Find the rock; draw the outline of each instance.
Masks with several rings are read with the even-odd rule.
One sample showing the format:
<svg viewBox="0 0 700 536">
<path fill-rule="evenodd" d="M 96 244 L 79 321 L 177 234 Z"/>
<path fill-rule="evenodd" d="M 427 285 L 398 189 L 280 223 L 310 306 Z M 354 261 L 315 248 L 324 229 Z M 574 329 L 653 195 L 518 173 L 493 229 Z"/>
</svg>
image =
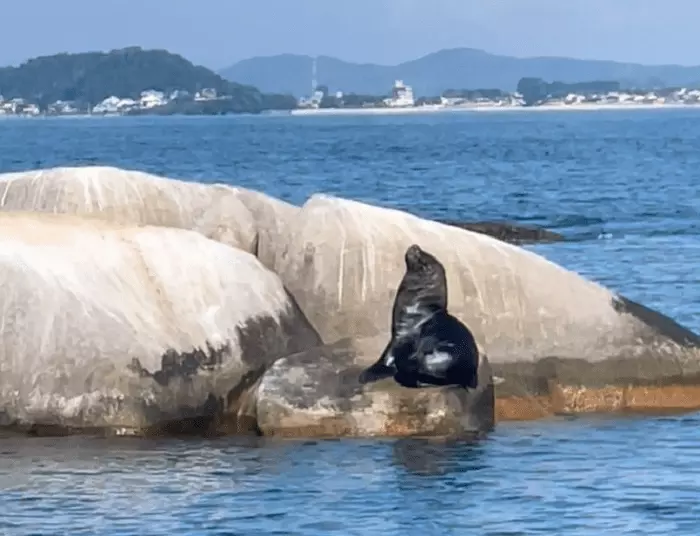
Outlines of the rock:
<svg viewBox="0 0 700 536">
<path fill-rule="evenodd" d="M 196 232 L 172 228 L 124 226 L 96 219 L 32 213 L 0 213 L 0 321 L 2 341 L 0 348 L 0 425 L 24 429 L 85 430 L 108 430 L 117 433 L 169 433 L 217 429 L 238 430 L 255 424 L 243 418 L 250 413 L 247 392 L 275 359 L 323 344 L 278 278 L 250 254 L 206 238 Z"/>
<path fill-rule="evenodd" d="M 266 267 L 270 268 L 274 261 L 273 257 L 266 256 L 267 252 L 271 251 L 286 227 L 299 211 L 299 207 L 259 192 L 237 187 L 233 188 L 225 187 L 233 191 L 235 196 L 246 206 L 252 215 L 257 234 L 257 239 L 254 252 Z"/>
<path fill-rule="evenodd" d="M 479 371 L 479 389 L 472 391 L 451 387 L 409 389 L 400 386 L 390 379 L 363 386 L 358 383 L 358 377 L 363 367 L 368 365 L 375 356 L 362 357 L 348 339 L 333 344 L 314 348 L 279 360 L 263 375 L 256 393 L 258 426 L 263 435 L 293 437 L 450 436 L 480 435 L 492 429 L 494 422 L 494 390 L 487 358 L 482 359 Z"/>
<path fill-rule="evenodd" d="M 94 217 L 118 223 L 164 226 L 194 230 L 208 237 L 251 253 L 256 253 L 259 240 L 273 241 L 278 228 L 284 225 L 285 220 L 296 213 L 297 207 L 254 191 L 217 184 L 209 185 L 166 178 L 138 171 L 99 166 L 82 167 L 59 167 L 42 170 L 0 174 L 0 210 L 63 213 Z"/>
<path fill-rule="evenodd" d="M 526 419 L 561 413 L 624 410 L 650 411 L 700 408 L 700 338 L 674 321 L 555 264 L 534 253 L 491 237 L 426 220 L 403 212 L 323 195 L 310 197 L 267 255 L 275 260 L 271 265 L 325 341 L 371 338 L 375 345 L 367 352 L 378 358 L 389 336 L 392 303 L 404 270 L 403 257 L 406 248 L 414 242 L 436 257 L 447 267 L 450 311 L 473 331 L 481 350 L 488 355 L 495 375 L 501 379 L 496 385 L 497 419 Z"/>
<path fill-rule="evenodd" d="M 440 223 L 487 235 L 505 242 L 513 244 L 521 244 L 564 241 L 565 237 L 561 234 L 537 227 L 531 227 L 513 224 L 506 222 L 464 222 L 452 220 L 436 220 Z"/>
</svg>

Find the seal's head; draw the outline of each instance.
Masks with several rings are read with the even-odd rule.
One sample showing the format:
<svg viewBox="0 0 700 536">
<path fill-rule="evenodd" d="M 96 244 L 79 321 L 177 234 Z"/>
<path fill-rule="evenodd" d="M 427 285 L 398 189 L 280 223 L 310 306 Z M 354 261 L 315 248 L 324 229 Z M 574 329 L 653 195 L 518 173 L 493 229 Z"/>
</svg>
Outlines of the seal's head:
<svg viewBox="0 0 700 536">
<path fill-rule="evenodd" d="M 419 245 L 413 244 L 407 248 L 404 256 L 406 271 L 399 287 L 394 305 L 393 322 L 396 327 L 398 322 L 405 323 L 410 321 L 406 316 L 409 311 L 414 311 L 409 316 L 422 316 L 438 310 L 447 309 L 447 284 L 445 270 L 442 264 L 432 255 L 423 250 Z"/>
<path fill-rule="evenodd" d="M 435 271 L 440 265 L 436 258 L 426 252 L 417 244 L 413 244 L 407 248 L 404 257 L 407 271 L 414 272 L 429 273 Z"/>
<path fill-rule="evenodd" d="M 418 283 L 418 287 L 424 290 L 429 290 L 431 294 L 446 294 L 447 288 L 446 276 L 444 267 L 435 257 L 424 250 L 415 243 L 407 248 L 405 254 L 406 276 Z"/>
</svg>

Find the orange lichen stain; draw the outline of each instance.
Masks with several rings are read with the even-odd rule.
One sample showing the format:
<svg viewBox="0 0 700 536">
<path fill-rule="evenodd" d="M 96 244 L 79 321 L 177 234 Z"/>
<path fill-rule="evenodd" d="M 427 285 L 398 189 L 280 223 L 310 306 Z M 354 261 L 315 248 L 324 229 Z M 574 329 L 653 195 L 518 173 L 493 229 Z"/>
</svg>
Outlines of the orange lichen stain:
<svg viewBox="0 0 700 536">
<path fill-rule="evenodd" d="M 557 408 L 559 413 L 584 413 L 617 412 L 625 409 L 624 398 L 624 394 L 625 388 L 613 386 L 602 388 L 592 389 L 583 387 L 559 386 L 561 399 L 561 405 Z"/>
<path fill-rule="evenodd" d="M 552 407 L 550 397 L 538 396 L 530 397 L 512 397 L 496 399 L 495 404 L 495 416 L 496 422 L 501 421 L 525 421 L 534 420 L 550 416 L 554 413 Z"/>
<path fill-rule="evenodd" d="M 700 386 L 609 386 L 601 388 L 589 388 L 582 386 L 573 386 L 550 384 L 548 396 L 501 397 L 496 399 L 496 421 L 519 421 L 540 419 L 563 413 L 575 414 L 628 412 L 663 413 L 670 411 L 685 411 L 700 410 Z"/>
<path fill-rule="evenodd" d="M 647 411 L 655 409 L 666 410 L 693 410 L 700 409 L 700 386 L 668 386 L 666 387 L 630 387 L 626 389 L 625 396 L 625 409 L 634 410 Z"/>
</svg>

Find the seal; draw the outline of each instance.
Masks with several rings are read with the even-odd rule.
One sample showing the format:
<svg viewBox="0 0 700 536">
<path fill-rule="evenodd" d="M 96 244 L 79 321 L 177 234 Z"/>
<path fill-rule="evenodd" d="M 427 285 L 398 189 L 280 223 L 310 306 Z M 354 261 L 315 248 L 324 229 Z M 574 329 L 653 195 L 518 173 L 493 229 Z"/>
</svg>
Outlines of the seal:
<svg viewBox="0 0 700 536">
<path fill-rule="evenodd" d="M 449 314 L 447 307 L 447 281 L 444 267 L 435 257 L 413 244 L 407 249 L 404 257 L 406 270 L 397 292 L 392 312 L 391 339 L 377 361 L 360 374 L 358 383 L 365 384 L 393 376 L 396 382 L 405 387 L 415 388 L 433 386 L 457 385 L 467 389 L 477 389 L 479 354 L 475 339 L 470 330 L 456 318 Z"/>
</svg>

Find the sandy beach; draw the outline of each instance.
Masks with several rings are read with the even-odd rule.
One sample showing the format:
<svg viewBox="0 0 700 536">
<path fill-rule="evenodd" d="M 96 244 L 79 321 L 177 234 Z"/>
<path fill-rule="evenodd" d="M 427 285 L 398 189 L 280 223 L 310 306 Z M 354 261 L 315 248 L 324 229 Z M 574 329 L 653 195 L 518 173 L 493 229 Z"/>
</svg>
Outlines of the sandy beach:
<svg viewBox="0 0 700 536">
<path fill-rule="evenodd" d="M 498 106 L 478 107 L 470 108 L 470 111 L 573 111 L 590 111 L 613 110 L 641 110 L 674 109 L 695 109 L 700 110 L 700 103 L 696 104 L 671 103 L 663 104 L 649 104 L 633 103 L 627 104 L 623 103 L 603 104 L 592 103 L 590 104 L 562 105 L 552 104 L 528 107 L 522 106 Z"/>
<path fill-rule="evenodd" d="M 301 116 L 332 115 L 390 115 L 467 112 L 506 112 L 510 111 L 523 112 L 572 111 L 636 110 L 685 109 L 695 109 L 700 110 L 700 103 L 696 104 L 671 103 L 665 104 L 617 103 L 609 104 L 592 103 L 569 105 L 551 104 L 527 107 L 523 106 L 474 105 L 458 106 L 452 106 L 432 105 L 407 108 L 355 108 L 351 109 L 335 108 L 313 109 L 298 109 L 290 111 L 290 115 Z"/>
</svg>

